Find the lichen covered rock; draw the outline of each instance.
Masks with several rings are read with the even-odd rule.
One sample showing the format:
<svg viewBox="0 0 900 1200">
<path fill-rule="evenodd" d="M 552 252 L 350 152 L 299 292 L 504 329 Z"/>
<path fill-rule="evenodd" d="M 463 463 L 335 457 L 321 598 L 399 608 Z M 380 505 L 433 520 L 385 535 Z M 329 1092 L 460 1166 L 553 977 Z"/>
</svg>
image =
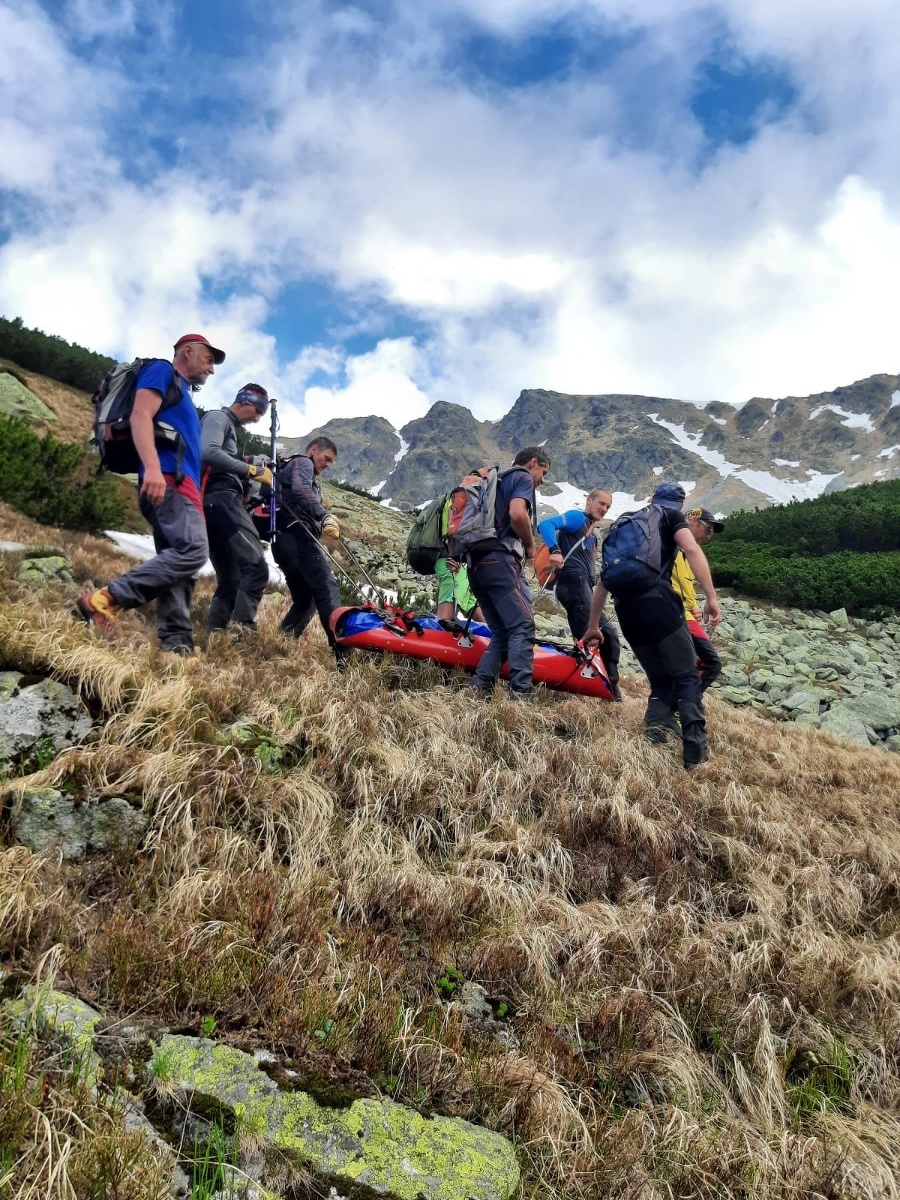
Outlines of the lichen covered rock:
<svg viewBox="0 0 900 1200">
<path fill-rule="evenodd" d="M 458 1119 L 427 1117 L 389 1100 L 359 1099 L 346 1109 L 325 1108 L 304 1092 L 282 1092 L 249 1054 L 207 1040 L 170 1034 L 162 1039 L 152 1067 L 157 1077 L 188 1092 L 193 1111 L 227 1111 L 258 1138 L 266 1138 L 315 1172 L 324 1184 L 390 1200 L 509 1200 L 518 1189 L 519 1170 L 512 1144 L 501 1136 Z"/>
<path fill-rule="evenodd" d="M 22 687 L 24 676 L 16 672 L 5 672 L 0 678 L 0 764 L 32 755 L 41 743 L 55 754 L 83 739 L 92 727 L 92 720 L 80 699 L 69 687 L 50 678 Z"/>
</svg>

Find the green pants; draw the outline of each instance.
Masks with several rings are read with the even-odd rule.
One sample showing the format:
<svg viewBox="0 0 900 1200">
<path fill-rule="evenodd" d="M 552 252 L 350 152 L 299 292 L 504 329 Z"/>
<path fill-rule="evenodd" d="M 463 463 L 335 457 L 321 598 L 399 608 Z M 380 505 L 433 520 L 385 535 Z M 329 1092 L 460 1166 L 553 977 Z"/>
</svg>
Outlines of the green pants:
<svg viewBox="0 0 900 1200">
<path fill-rule="evenodd" d="M 436 563 L 435 572 L 438 582 L 438 604 L 455 602 L 457 608 L 468 614 L 477 602 L 469 587 L 468 574 L 465 565 L 461 565 L 455 575 L 448 567 L 446 558 L 439 558 Z"/>
</svg>

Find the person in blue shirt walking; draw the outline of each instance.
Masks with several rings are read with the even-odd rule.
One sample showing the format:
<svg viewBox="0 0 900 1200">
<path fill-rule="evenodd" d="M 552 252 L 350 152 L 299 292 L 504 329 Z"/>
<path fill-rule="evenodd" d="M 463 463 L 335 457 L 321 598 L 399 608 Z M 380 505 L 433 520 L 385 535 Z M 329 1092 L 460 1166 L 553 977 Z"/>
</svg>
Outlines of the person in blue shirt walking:
<svg viewBox="0 0 900 1200">
<path fill-rule="evenodd" d="M 587 495 L 584 509 L 571 509 L 564 513 L 546 518 L 538 524 L 538 531 L 549 551 L 551 564 L 556 568 L 554 587 L 557 599 L 565 611 L 573 638 L 582 640 L 588 628 L 593 590 L 596 582 L 598 542 L 594 527 L 607 513 L 612 503 L 612 494 L 604 488 L 596 488 Z M 619 687 L 619 663 L 621 646 L 617 631 L 604 614 L 600 626 L 603 636 L 599 651 L 616 699 L 621 699 Z"/>
<path fill-rule="evenodd" d="M 190 609 L 195 579 L 208 559 L 208 543 L 201 491 L 201 426 L 192 395 L 225 359 L 225 353 L 199 334 L 185 334 L 175 343 L 173 361 L 153 360 L 138 375 L 131 421 L 132 438 L 141 462 L 139 473 L 139 506 L 153 533 L 156 555 L 110 583 L 77 599 L 73 613 L 109 636 L 120 613 L 155 600 L 158 637 L 162 650 L 178 655 L 193 655 L 194 643 Z M 175 431 L 174 441 L 158 442 L 155 421 L 174 378 L 179 383 L 180 399 L 165 409 L 165 424 Z"/>
</svg>

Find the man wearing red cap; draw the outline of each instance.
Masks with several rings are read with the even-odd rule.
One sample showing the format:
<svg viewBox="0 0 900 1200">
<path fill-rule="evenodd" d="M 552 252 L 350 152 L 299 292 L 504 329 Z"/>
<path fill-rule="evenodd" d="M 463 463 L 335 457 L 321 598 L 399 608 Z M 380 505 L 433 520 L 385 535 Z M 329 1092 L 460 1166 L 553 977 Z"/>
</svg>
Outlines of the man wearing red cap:
<svg viewBox="0 0 900 1200">
<path fill-rule="evenodd" d="M 237 432 L 239 428 L 256 422 L 268 411 L 269 395 L 259 384 L 249 383 L 241 388 L 230 406 L 205 413 L 201 422 L 201 451 L 203 467 L 208 471 L 204 496 L 204 506 L 211 559 L 216 572 L 217 588 L 211 601 L 206 624 L 209 631 L 224 630 L 233 620 L 240 630 L 253 630 L 259 604 L 269 579 L 269 570 L 261 540 L 244 502 L 245 490 L 251 482 L 270 487 L 273 479 L 270 467 L 246 462 L 239 451 Z"/>
<path fill-rule="evenodd" d="M 74 614 L 109 634 L 119 613 L 155 600 L 159 641 L 162 649 L 180 655 L 193 654 L 193 632 L 190 617 L 190 606 L 195 578 L 208 559 L 208 546 L 201 494 L 200 420 L 191 396 L 225 359 L 225 354 L 200 334 L 186 334 L 175 342 L 173 363 L 153 359 L 138 375 L 131 419 L 132 438 L 142 464 L 139 474 L 139 505 L 153 532 L 156 556 L 103 587 L 77 599 Z M 180 386 L 180 399 L 160 413 L 164 398 L 174 380 Z"/>
</svg>

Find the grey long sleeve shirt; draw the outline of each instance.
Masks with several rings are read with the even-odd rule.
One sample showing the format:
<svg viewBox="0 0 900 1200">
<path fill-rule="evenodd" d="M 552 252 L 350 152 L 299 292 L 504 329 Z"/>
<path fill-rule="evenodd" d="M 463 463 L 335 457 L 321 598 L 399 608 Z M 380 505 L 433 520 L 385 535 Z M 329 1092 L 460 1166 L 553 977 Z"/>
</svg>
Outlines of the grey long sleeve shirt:
<svg viewBox="0 0 900 1200">
<path fill-rule="evenodd" d="M 244 482 L 249 478 L 249 466 L 239 454 L 236 433 L 239 423 L 229 407 L 205 413 L 201 421 L 201 457 L 202 467 L 211 469 L 206 486 L 206 492 L 226 490 L 242 491 Z"/>
</svg>

